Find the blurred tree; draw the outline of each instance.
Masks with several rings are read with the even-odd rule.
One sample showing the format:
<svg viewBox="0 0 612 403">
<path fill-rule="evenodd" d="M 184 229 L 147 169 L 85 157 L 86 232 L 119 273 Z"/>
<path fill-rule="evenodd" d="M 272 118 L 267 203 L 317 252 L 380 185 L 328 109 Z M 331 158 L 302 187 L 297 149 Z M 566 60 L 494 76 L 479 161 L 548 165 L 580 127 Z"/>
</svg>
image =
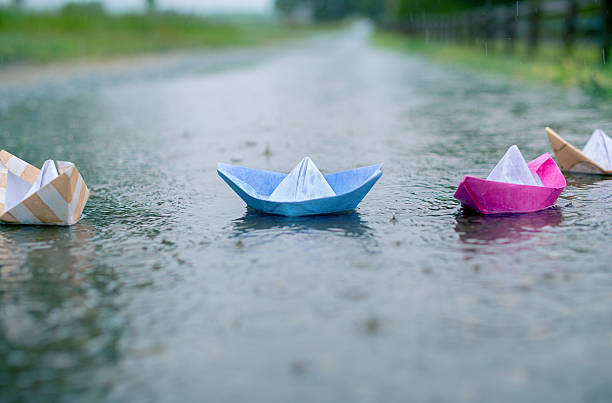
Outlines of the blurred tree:
<svg viewBox="0 0 612 403">
<path fill-rule="evenodd" d="M 12 0 L 12 5 L 16 8 L 22 8 L 24 4 L 24 0 Z"/>
<path fill-rule="evenodd" d="M 312 0 L 313 6 L 313 15 L 315 19 L 320 20 L 326 20 L 341 19 L 346 17 L 350 13 L 351 9 L 350 0 Z"/>
<path fill-rule="evenodd" d="M 60 9 L 63 14 L 74 14 L 94 16 L 98 15 L 104 15 L 104 10 L 103 5 L 98 1 L 92 1 L 90 2 L 68 2 Z"/>
<path fill-rule="evenodd" d="M 356 7 L 359 12 L 368 16 L 377 18 L 381 16 L 384 12 L 387 6 L 388 1 L 374 0 L 356 0 Z"/>
<path fill-rule="evenodd" d="M 306 2 L 302 0 L 275 0 L 274 5 L 276 10 L 282 14 L 286 16 L 291 14 L 294 10 L 302 4 Z"/>
<path fill-rule="evenodd" d="M 146 0 L 146 8 L 148 12 L 154 12 L 156 8 L 156 0 Z"/>
<path fill-rule="evenodd" d="M 486 0 L 440 0 L 436 1 L 418 0 L 392 0 L 390 6 L 393 15 L 400 17 L 404 17 L 408 16 L 412 13 L 418 13 L 422 12 L 429 13 L 439 13 L 456 11 L 460 9 L 481 6 L 487 4 Z"/>
<path fill-rule="evenodd" d="M 517 0 L 275 0 L 275 8 L 283 15 L 289 17 L 299 10 L 304 9 L 310 10 L 314 19 L 321 20 L 341 19 L 354 14 L 362 15 L 376 19 L 384 14 L 392 19 L 404 19 L 418 13 L 446 13 L 458 11 L 462 9 L 515 2 Z"/>
<path fill-rule="evenodd" d="M 395 21 L 403 21 L 409 19 L 413 16 L 424 13 L 432 14 L 457 12 L 465 9 L 502 4 L 515 3 L 517 0 L 426 0 L 389 0 L 385 11 L 386 16 Z"/>
<path fill-rule="evenodd" d="M 385 9 L 387 0 L 275 0 L 275 7 L 283 16 L 291 16 L 299 10 L 306 9 L 310 10 L 313 18 L 317 20 L 332 20 L 341 19 L 354 14 L 358 14 L 375 18 L 381 15 Z"/>
<path fill-rule="evenodd" d="M 275 0 L 275 7 L 279 14 L 283 16 L 287 21 L 304 23 L 312 19 L 313 15 L 312 9 L 312 5 L 310 1 L 298 0 Z"/>
</svg>

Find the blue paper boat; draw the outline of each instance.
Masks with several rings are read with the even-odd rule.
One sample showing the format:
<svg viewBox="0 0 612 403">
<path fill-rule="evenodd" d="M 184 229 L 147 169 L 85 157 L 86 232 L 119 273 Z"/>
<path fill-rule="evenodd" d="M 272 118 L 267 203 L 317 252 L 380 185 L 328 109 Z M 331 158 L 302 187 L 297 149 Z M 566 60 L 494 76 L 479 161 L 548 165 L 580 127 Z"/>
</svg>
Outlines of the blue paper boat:
<svg viewBox="0 0 612 403">
<path fill-rule="evenodd" d="M 337 173 L 321 175 L 309 158 L 305 158 L 290 174 L 259 170 L 219 163 L 218 168 L 218 174 L 246 203 L 249 207 L 266 213 L 287 216 L 299 216 L 338 213 L 355 209 L 376 182 L 382 176 L 381 164 L 374 165 Z"/>
</svg>

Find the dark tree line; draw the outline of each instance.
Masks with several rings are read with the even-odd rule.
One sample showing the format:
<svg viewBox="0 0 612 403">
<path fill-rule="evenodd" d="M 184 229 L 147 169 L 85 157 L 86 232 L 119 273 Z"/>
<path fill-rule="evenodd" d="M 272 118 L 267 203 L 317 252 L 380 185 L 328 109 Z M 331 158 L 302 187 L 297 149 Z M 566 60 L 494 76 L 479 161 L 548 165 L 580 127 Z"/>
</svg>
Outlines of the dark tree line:
<svg viewBox="0 0 612 403">
<path fill-rule="evenodd" d="M 496 5 L 510 3 L 514 3 L 516 0 L 391 0 L 386 3 L 390 11 L 400 17 L 412 13 L 429 13 L 433 14 L 440 13 L 446 13 L 490 5 Z"/>
<path fill-rule="evenodd" d="M 290 15 L 297 10 L 308 10 L 315 20 L 326 20 L 341 19 L 351 15 L 362 15 L 374 18 L 385 16 L 391 19 L 401 19 L 416 13 L 444 13 L 482 6 L 514 2 L 516 0 L 275 0 L 275 7 L 281 14 Z"/>
<path fill-rule="evenodd" d="M 385 9 L 385 0 L 275 0 L 275 7 L 282 15 L 290 15 L 297 10 L 307 10 L 315 20 L 333 20 L 342 19 L 351 15 L 360 14 L 375 18 L 381 15 Z"/>
</svg>

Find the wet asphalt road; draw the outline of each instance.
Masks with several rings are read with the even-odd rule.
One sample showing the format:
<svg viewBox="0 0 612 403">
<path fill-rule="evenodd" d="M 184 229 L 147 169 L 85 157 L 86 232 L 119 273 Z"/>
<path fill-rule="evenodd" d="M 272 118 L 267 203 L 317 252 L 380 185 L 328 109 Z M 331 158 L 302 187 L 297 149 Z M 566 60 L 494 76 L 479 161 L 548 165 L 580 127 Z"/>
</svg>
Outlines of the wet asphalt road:
<svg viewBox="0 0 612 403">
<path fill-rule="evenodd" d="M 550 150 L 543 129 L 548 124 L 579 146 L 597 126 L 612 133 L 611 104 L 575 91 L 469 73 L 369 45 L 367 27 L 358 24 L 345 32 L 285 47 L 226 51 L 180 58 L 162 65 L 104 71 L 28 84 L 13 83 L 0 88 L 0 138 L 2 147 L 38 166 L 48 157 L 76 162 L 92 192 L 83 220 L 72 228 L 0 227 L 0 401 L 24 401 L 393 402 L 521 401 L 604 402 L 612 397 L 612 179 L 571 175 L 556 208 L 535 214 L 495 217 L 472 216 L 451 196 L 464 174 L 485 176 L 509 145 L 517 143 L 528 160 Z M 287 172 L 304 156 L 310 156 L 324 173 L 384 162 L 384 175 L 355 212 L 341 215 L 290 219 L 251 212 L 216 174 L 217 161 Z"/>
</svg>

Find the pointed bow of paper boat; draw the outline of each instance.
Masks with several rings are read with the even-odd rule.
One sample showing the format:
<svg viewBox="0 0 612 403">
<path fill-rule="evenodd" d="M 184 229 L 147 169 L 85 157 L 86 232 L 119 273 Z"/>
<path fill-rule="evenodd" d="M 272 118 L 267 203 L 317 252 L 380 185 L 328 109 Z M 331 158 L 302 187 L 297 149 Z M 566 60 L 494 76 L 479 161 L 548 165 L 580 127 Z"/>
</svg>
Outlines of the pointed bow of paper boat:
<svg viewBox="0 0 612 403">
<path fill-rule="evenodd" d="M 529 171 L 540 178 L 543 186 L 524 185 L 493 181 L 471 176 L 466 176 L 459 185 L 454 197 L 467 207 L 483 214 L 524 213 L 539 211 L 553 206 L 566 185 L 565 178 L 552 158 L 551 154 L 544 154 L 528 163 Z"/>
<path fill-rule="evenodd" d="M 309 159 L 306 158 L 289 174 L 254 169 L 218 163 L 218 174 L 246 203 L 249 207 L 266 213 L 287 216 L 303 216 L 335 213 L 354 210 L 382 175 L 382 164 L 369 166 L 347 171 L 323 175 L 319 172 Z"/>
<path fill-rule="evenodd" d="M 61 225 L 71 225 L 79 221 L 90 193 L 81 175 L 73 163 L 62 161 L 57 161 L 57 170 L 53 167 L 54 178 L 44 181 L 44 172 L 7 152 L 2 150 L 0 154 L 0 222 L 16 224 Z"/>
<path fill-rule="evenodd" d="M 593 174 L 612 175 L 612 169 L 606 169 L 599 164 L 588 157 L 579 149 L 572 145 L 564 139 L 551 128 L 547 126 L 546 131 L 547 136 L 555 155 L 557 162 L 562 170 L 570 172 Z"/>
</svg>

